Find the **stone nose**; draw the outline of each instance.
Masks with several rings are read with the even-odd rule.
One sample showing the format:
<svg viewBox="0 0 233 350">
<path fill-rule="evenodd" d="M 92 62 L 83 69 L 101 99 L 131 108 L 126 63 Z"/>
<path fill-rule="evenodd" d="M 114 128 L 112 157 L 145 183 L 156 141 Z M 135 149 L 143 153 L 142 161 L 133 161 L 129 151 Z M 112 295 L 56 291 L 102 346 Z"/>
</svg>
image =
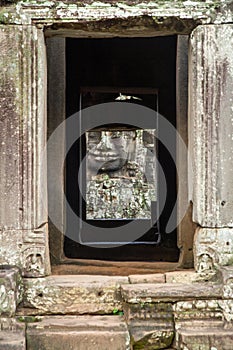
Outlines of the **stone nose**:
<svg viewBox="0 0 233 350">
<path fill-rule="evenodd" d="M 101 138 L 101 140 L 97 146 L 97 149 L 107 151 L 112 149 L 112 146 L 111 139 L 108 135 L 104 134 L 103 134 Z"/>
</svg>

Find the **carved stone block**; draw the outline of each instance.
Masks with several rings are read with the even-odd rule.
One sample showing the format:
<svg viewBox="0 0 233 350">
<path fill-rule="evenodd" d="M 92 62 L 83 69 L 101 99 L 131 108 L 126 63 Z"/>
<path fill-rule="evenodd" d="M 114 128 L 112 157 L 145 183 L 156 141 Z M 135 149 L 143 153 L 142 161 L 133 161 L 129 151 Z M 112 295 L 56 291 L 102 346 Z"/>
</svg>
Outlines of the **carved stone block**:
<svg viewBox="0 0 233 350">
<path fill-rule="evenodd" d="M 217 268 L 221 266 L 231 265 L 233 262 L 233 229 L 227 228 L 197 228 L 194 239 L 194 259 L 195 267 L 196 271 L 204 277 L 215 274 Z"/>
<path fill-rule="evenodd" d="M 16 267 L 0 265 L 0 314 L 12 316 L 16 312 L 16 308 L 18 304 L 22 301 L 23 293 L 23 285 L 21 275 L 19 269 Z"/>
<path fill-rule="evenodd" d="M 196 321 L 206 323 L 204 322 L 209 322 L 210 319 L 213 324 L 214 320 L 217 326 L 223 325 L 223 315 L 222 308 L 220 304 L 221 300 L 216 299 L 208 300 L 203 299 L 196 300 L 184 301 L 178 302 L 173 305 L 175 324 L 176 322 L 176 328 L 179 328 L 179 325 L 184 324 L 187 328 L 188 324 L 191 328 L 193 322 Z"/>
<path fill-rule="evenodd" d="M 174 335 L 174 328 L 172 310 L 172 303 L 142 303 L 138 302 L 137 304 L 124 304 L 124 313 L 128 326 L 133 343 L 135 348 L 152 349 L 161 349 L 166 348 L 171 345 Z"/>
<path fill-rule="evenodd" d="M 30 277 L 38 277 L 46 275 L 50 273 L 50 269 L 49 252 L 47 239 L 48 237 L 48 227 L 45 223 L 40 229 L 34 230 L 6 230 L 0 231 L 0 264 L 6 264 L 17 265 L 21 270 L 23 276 Z"/>
</svg>

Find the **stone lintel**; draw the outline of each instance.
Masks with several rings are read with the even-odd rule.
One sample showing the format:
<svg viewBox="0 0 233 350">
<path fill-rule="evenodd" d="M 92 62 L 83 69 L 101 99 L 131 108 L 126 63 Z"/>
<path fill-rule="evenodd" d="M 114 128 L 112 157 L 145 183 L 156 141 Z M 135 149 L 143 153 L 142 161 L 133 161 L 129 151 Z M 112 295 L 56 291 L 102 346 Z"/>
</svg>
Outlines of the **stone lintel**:
<svg viewBox="0 0 233 350">
<path fill-rule="evenodd" d="M 140 19 L 140 29 L 143 29 L 143 24 L 147 23 L 146 27 L 150 26 L 153 34 L 153 30 L 164 34 L 167 33 L 188 33 L 199 24 L 213 23 L 214 22 L 220 23 L 232 20 L 232 13 L 229 8 L 228 4 L 224 4 L 211 0 L 207 2 L 197 1 L 193 2 L 185 1 L 160 1 L 159 3 L 154 1 L 143 1 L 138 3 L 137 1 L 101 1 L 97 2 L 91 1 L 85 1 L 77 3 L 76 1 L 63 2 L 51 1 L 41 1 L 37 3 L 31 3 L 19 1 L 17 5 L 3 9 L 1 14 L 0 21 L 5 24 L 26 24 L 39 23 L 53 29 L 59 29 L 59 24 L 64 23 L 86 23 L 86 32 L 89 26 L 93 29 L 93 22 L 106 21 L 106 33 L 111 34 L 112 28 L 118 20 L 124 25 L 124 31 L 129 36 Z M 132 19 L 132 25 L 127 29 L 126 24 L 128 19 Z M 135 26 L 133 24 L 136 18 Z M 93 33 L 97 32 L 93 30 Z"/>
</svg>

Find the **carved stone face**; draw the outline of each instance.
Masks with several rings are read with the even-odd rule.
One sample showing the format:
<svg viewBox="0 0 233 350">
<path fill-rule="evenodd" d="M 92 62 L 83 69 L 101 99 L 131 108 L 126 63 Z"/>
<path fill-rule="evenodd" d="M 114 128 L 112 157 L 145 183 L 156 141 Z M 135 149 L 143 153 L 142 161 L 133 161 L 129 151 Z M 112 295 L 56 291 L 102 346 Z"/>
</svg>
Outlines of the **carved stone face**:
<svg viewBox="0 0 233 350">
<path fill-rule="evenodd" d="M 93 131 L 87 132 L 87 140 L 88 162 L 88 167 L 91 171 L 100 172 L 98 171 L 107 172 L 116 171 L 120 169 L 126 164 L 129 159 L 129 157 L 133 150 L 133 142 L 135 138 L 135 131 L 124 131 L 112 130 L 110 131 Z"/>
</svg>

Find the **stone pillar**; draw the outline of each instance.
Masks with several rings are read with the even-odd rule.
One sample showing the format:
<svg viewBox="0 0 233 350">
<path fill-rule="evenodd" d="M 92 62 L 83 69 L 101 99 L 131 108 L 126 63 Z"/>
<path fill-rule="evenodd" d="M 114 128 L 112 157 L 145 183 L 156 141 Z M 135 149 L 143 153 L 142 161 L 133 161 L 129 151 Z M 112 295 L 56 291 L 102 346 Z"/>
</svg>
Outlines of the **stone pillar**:
<svg viewBox="0 0 233 350">
<path fill-rule="evenodd" d="M 61 175 L 59 184 L 58 182 L 53 180 L 56 176 L 57 167 L 56 164 L 60 163 L 60 159 L 65 162 L 65 127 L 59 133 L 60 137 L 57 142 L 53 142 L 48 149 L 48 202 L 49 212 L 55 222 L 49 221 L 49 239 L 51 263 L 60 263 L 64 257 L 63 251 L 65 226 L 65 209 L 64 186 L 64 179 Z M 60 124 L 65 121 L 66 113 L 65 109 L 66 77 L 66 63 L 65 59 L 66 55 L 66 39 L 62 37 L 53 37 L 46 40 L 48 73 L 48 142 L 50 141 L 50 137 Z"/>
<path fill-rule="evenodd" d="M 233 25 L 207 25 L 196 27 L 191 37 L 190 56 L 189 89 L 190 146 L 192 154 L 193 176 L 192 180 L 193 220 L 201 227 L 196 230 L 194 242 L 194 251 L 195 267 L 198 272 L 213 272 L 217 266 L 232 265 L 233 261 L 233 144 L 233 58 Z"/>
<path fill-rule="evenodd" d="M 16 265 L 20 267 L 24 276 L 43 276 L 49 273 L 50 269 L 48 249 L 47 208 L 47 186 L 46 163 L 43 159 L 46 142 L 46 66 L 44 38 L 43 31 L 32 26 L 7 26 L 1 25 L 0 30 L 0 133 L 0 195 L 1 199 L 0 208 L 0 264 Z"/>
</svg>

